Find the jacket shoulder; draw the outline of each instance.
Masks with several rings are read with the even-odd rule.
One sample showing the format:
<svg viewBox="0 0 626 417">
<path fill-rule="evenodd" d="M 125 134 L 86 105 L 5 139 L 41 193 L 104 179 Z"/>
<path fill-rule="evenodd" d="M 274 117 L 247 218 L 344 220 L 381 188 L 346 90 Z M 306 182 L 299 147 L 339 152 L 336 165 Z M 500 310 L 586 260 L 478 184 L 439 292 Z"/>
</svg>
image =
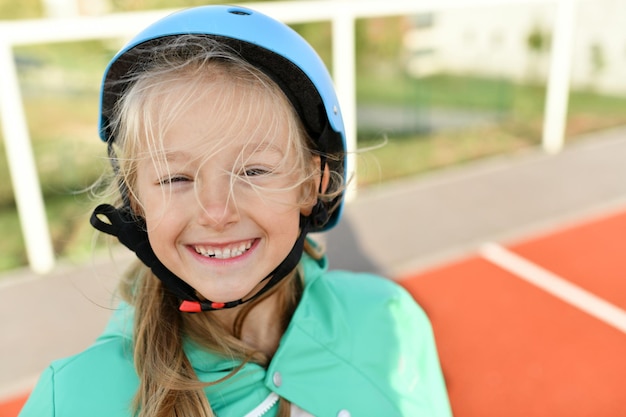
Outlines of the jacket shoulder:
<svg viewBox="0 0 626 417">
<path fill-rule="evenodd" d="M 43 373 L 19 416 L 30 417 L 60 416 L 67 417 L 77 416 L 111 417 L 132 415 L 130 406 L 138 385 L 138 381 L 132 359 L 132 349 L 127 339 L 120 337 L 110 337 L 97 342 L 81 353 L 53 362 Z"/>
<path fill-rule="evenodd" d="M 389 279 L 373 274 L 336 270 L 338 271 L 329 271 L 320 276 L 317 290 L 329 292 L 326 296 L 330 298 L 327 302 L 329 308 L 338 309 L 348 315 L 360 315 L 367 314 L 368 318 L 377 317 L 383 319 L 395 320 L 394 314 L 403 314 L 416 315 L 427 322 L 429 322 L 424 312 L 409 293 L 400 285 Z"/>
<path fill-rule="evenodd" d="M 450 410 L 431 325 L 427 315 L 404 288 L 390 280 L 376 275 L 343 271 L 323 271 L 306 289 L 292 331 L 305 341 L 294 356 L 305 356 L 315 363 L 328 363 L 329 375 L 322 375 L 307 367 L 298 374 L 306 375 L 306 386 L 319 386 L 319 402 L 324 398 L 333 400 L 328 403 L 342 404 L 355 415 L 419 416 L 450 417 Z M 302 398 L 302 406 L 311 399 Z M 316 410 L 313 400 L 309 410 Z M 335 380 L 342 382 L 338 384 L 329 382 Z M 309 389 L 307 395 L 312 395 Z"/>
</svg>

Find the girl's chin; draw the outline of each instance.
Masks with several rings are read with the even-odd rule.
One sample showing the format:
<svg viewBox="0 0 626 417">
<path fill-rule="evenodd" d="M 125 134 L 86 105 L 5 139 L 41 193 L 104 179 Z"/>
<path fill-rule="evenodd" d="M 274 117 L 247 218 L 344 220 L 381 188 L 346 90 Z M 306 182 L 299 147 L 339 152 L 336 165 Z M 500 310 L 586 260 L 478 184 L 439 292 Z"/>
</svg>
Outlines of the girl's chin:
<svg viewBox="0 0 626 417">
<path fill-rule="evenodd" d="M 240 300 L 246 300 L 256 294 L 264 285 L 266 281 L 262 281 L 262 282 L 249 288 L 242 288 L 232 289 L 225 291 L 223 287 L 219 288 L 203 288 L 200 286 L 197 287 L 191 284 L 190 284 L 203 299 L 218 303 L 225 303 Z"/>
</svg>

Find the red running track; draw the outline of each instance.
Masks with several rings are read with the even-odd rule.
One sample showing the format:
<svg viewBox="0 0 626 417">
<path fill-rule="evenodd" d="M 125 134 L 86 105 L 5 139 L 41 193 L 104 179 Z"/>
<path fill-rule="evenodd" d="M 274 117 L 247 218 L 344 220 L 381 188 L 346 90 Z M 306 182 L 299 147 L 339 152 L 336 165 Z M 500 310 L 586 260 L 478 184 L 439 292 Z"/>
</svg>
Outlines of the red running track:
<svg viewBox="0 0 626 417">
<path fill-rule="evenodd" d="M 455 417 L 562 417 L 611 417 L 626 416 L 626 315 L 626 220 L 626 212 L 621 212 L 508 246 L 508 250 L 591 294 L 599 297 L 617 307 L 614 317 L 622 329 L 601 320 L 489 261 L 479 254 L 417 275 L 405 277 L 401 282 L 426 310 L 432 321 Z"/>
<path fill-rule="evenodd" d="M 21 409 L 27 398 L 29 394 L 25 393 L 16 397 L 7 399 L 0 399 L 0 417 L 16 417 Z"/>
<path fill-rule="evenodd" d="M 626 210 L 507 246 L 507 250 L 618 308 L 615 320 L 623 325 L 620 330 L 614 322 L 598 319 L 574 304 L 563 300 L 495 264 L 480 254 L 428 271 L 404 277 L 400 281 L 426 310 L 433 324 L 454 415 L 460 417 L 626 417 L 626 318 Z M 0 403 L 0 417 L 15 417 L 27 397 L 23 395 Z"/>
</svg>

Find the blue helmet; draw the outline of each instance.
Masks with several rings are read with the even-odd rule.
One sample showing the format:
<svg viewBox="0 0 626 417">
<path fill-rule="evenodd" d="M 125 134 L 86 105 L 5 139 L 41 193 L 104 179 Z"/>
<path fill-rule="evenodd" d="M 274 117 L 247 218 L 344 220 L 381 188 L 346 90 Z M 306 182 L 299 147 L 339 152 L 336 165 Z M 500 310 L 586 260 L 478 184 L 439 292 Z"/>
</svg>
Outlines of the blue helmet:
<svg viewBox="0 0 626 417">
<path fill-rule="evenodd" d="M 141 32 L 119 51 L 109 64 L 104 74 L 100 99 L 99 133 L 102 140 L 110 144 L 116 141 L 109 122 L 117 102 L 129 84 L 125 80 L 133 73 L 136 61 L 129 52 L 136 47 L 167 37 L 190 34 L 206 36 L 218 40 L 237 52 L 241 57 L 265 73 L 278 84 L 292 104 L 314 144 L 321 153 L 339 156 L 326 161 L 332 171 L 342 173 L 345 180 L 345 131 L 339 104 L 331 78 L 323 62 L 311 46 L 299 35 L 288 26 L 256 11 L 238 6 L 213 6 L 191 8 L 174 13 L 156 22 Z M 334 226 L 340 217 L 342 196 L 327 204 L 335 207 L 330 216 L 318 222 L 311 231 L 324 231 Z"/>
<path fill-rule="evenodd" d="M 110 124 L 118 101 L 132 82 L 133 75 L 140 71 L 144 62 L 143 46 L 151 47 L 168 38 L 185 35 L 200 35 L 221 43 L 274 80 L 292 104 L 322 160 L 322 169 L 327 164 L 332 171 L 341 173 L 345 180 L 345 133 L 339 105 L 331 79 L 322 61 L 308 43 L 289 27 L 256 11 L 234 6 L 203 6 L 174 13 L 154 23 L 131 40 L 113 59 L 105 71 L 101 90 L 99 132 L 102 139 L 108 144 L 114 169 L 118 169 L 114 151 L 115 133 Z M 90 220 L 96 229 L 117 237 L 120 242 L 136 253 L 139 258 L 181 302 L 179 310 L 189 312 L 208 311 L 235 307 L 256 298 L 274 286 L 294 269 L 301 258 L 307 232 L 326 230 L 334 226 L 340 217 L 342 194 L 329 201 L 318 200 L 310 215 L 301 217 L 301 230 L 289 254 L 263 281 L 265 285 L 256 294 L 247 299 L 234 300 L 224 303 L 201 299 L 191 286 L 173 273 L 157 258 L 152 249 L 142 219 L 134 214 L 130 208 L 128 191 L 122 181 L 120 186 L 124 204 L 119 209 L 104 203 L 95 209 Z"/>
</svg>

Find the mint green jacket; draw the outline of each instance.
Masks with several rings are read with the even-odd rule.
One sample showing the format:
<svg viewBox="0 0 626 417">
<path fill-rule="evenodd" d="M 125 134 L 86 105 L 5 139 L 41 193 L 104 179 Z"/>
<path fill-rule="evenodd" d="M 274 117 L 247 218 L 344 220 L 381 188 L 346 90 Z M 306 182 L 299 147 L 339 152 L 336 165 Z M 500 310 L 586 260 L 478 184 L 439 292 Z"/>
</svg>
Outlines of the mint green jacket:
<svg viewBox="0 0 626 417">
<path fill-rule="evenodd" d="M 449 417 L 451 412 L 429 320 L 406 291 L 391 281 L 370 275 L 326 270 L 326 260 L 316 261 L 305 255 L 302 262 L 306 284 L 301 301 L 267 370 L 249 362 L 233 377 L 224 382 L 208 387 L 205 392 L 216 415 L 220 417 L 242 417 L 255 408 L 273 391 L 314 416 L 321 417 L 342 415 L 356 417 L 370 416 Z M 130 405 L 138 386 L 132 355 L 132 308 L 123 304 L 113 316 L 105 331 L 90 348 L 74 356 L 54 362 L 43 374 L 19 417 L 114 417 L 131 416 Z M 204 381 L 218 380 L 239 364 L 203 350 L 191 343 L 186 343 L 185 350 L 199 378 Z M 263 416 L 275 416 L 277 406 Z"/>
</svg>

